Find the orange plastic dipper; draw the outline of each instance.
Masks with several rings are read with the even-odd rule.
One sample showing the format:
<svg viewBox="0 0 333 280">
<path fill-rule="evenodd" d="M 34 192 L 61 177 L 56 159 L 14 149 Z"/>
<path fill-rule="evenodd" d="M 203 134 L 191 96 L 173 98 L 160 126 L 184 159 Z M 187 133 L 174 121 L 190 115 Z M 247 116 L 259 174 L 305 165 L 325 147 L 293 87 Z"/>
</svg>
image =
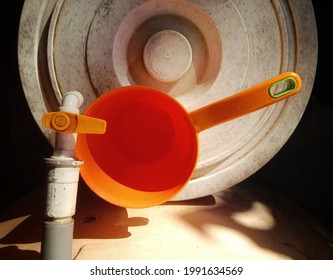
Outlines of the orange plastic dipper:
<svg viewBox="0 0 333 280">
<path fill-rule="evenodd" d="M 98 195 L 110 203 L 125 207 L 139 208 L 159 205 L 169 200 L 184 188 L 191 177 L 196 165 L 198 154 L 198 133 L 211 127 L 242 116 L 287 98 L 297 93 L 301 88 L 301 79 L 296 73 L 287 72 L 247 90 L 189 113 L 174 99 L 161 91 L 146 86 L 131 86 L 115 89 L 101 96 L 90 105 L 84 115 L 106 120 L 107 126 L 105 134 L 79 134 L 76 147 L 77 156 L 84 161 L 81 171 L 81 175 L 89 187 Z"/>
</svg>

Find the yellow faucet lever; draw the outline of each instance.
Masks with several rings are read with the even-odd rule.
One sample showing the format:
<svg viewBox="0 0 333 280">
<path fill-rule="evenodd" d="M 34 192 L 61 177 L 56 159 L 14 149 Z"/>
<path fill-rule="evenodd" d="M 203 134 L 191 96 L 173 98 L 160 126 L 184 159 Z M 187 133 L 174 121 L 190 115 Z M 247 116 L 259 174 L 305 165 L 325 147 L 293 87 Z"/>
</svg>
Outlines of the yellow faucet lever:
<svg viewBox="0 0 333 280">
<path fill-rule="evenodd" d="M 50 112 L 44 114 L 42 118 L 42 123 L 44 127 L 52 129 L 58 132 L 75 133 L 98 134 L 104 134 L 106 130 L 106 121 L 101 119 L 86 116 L 82 115 L 65 112 Z"/>
</svg>

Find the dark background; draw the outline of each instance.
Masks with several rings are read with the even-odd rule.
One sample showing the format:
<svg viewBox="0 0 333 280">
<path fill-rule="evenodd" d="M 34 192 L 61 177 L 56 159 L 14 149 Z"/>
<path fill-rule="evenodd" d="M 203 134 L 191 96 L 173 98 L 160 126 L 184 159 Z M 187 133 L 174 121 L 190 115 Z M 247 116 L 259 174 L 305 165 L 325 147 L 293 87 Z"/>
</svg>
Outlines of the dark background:
<svg viewBox="0 0 333 280">
<path fill-rule="evenodd" d="M 324 1 L 313 1 L 317 22 L 319 47 L 317 72 L 313 90 L 308 106 L 296 130 L 284 146 L 272 160 L 247 180 L 256 180 L 281 191 L 290 197 L 329 228 L 333 229 L 333 221 L 332 217 L 333 209 L 333 163 L 333 93 L 329 86 L 332 84 L 331 72 L 332 58 L 332 39 L 328 36 L 332 33 L 329 25 L 330 9 L 325 6 Z M 43 185 L 44 181 L 44 158 L 50 156 L 52 149 L 38 128 L 27 105 L 19 77 L 17 51 L 17 41 L 20 16 L 24 0 L 15 0 L 13 1 L 6 1 L 2 10 L 3 29 L 1 42 L 2 58 L 1 68 L 2 90 L 2 105 L 1 115 L 3 150 L 2 157 L 1 178 L 7 178 L 1 185 L 0 206 L 0 211 L 24 195 Z"/>
</svg>

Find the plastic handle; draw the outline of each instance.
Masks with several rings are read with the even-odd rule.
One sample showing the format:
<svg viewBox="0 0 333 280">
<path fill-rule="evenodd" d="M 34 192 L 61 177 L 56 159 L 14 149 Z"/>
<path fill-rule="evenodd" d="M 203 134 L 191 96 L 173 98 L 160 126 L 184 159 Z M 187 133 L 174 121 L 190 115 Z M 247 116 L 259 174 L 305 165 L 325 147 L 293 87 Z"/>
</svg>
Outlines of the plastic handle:
<svg viewBox="0 0 333 280">
<path fill-rule="evenodd" d="M 275 103 L 285 99 L 297 93 L 301 89 L 302 83 L 301 79 L 298 74 L 291 72 L 287 72 L 281 74 L 278 76 L 239 93 L 214 103 L 198 109 L 189 113 L 191 119 L 197 131 L 198 132 L 228 121 L 237 118 L 255 111 Z"/>
<path fill-rule="evenodd" d="M 104 134 L 106 130 L 106 121 L 101 119 L 86 116 L 82 115 L 65 112 L 50 112 L 44 114 L 42 118 L 42 123 L 44 127 L 52 129 L 58 132 L 75 133 L 98 134 Z"/>
</svg>

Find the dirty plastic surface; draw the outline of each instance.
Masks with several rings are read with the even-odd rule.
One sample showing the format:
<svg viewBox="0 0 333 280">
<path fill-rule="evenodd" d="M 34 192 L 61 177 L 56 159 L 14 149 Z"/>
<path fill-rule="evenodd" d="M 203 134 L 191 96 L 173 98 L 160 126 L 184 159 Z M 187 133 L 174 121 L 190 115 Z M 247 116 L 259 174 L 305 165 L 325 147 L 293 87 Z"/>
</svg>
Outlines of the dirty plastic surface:
<svg viewBox="0 0 333 280">
<path fill-rule="evenodd" d="M 111 89 L 136 84 L 151 86 L 171 95 L 189 111 L 197 109 L 238 92 L 285 71 L 296 71 L 302 77 L 303 85 L 301 94 L 268 108 L 205 131 L 199 135 L 200 147 L 196 169 L 188 185 L 173 200 L 183 200 L 205 196 L 232 187 L 254 173 L 270 160 L 285 143 L 299 122 L 309 100 L 315 75 L 317 58 L 317 44 L 316 23 L 311 0 L 294 1 L 280 0 L 268 1 L 264 0 L 252 1 L 239 0 L 221 1 L 135 0 L 121 1 L 116 0 L 76 1 L 60 0 L 45 1 L 25 0 L 20 23 L 18 50 L 22 85 L 33 116 L 47 139 L 54 145 L 54 132 L 43 127 L 40 121 L 44 112 L 57 110 L 65 93 L 74 89 L 82 93 L 85 101 L 81 108 L 83 111 L 99 96 Z M 143 62 L 143 52 L 149 39 L 159 32 L 166 30 L 175 30 L 184 36 L 191 46 L 192 62 L 188 71 L 175 82 L 162 82 L 149 75 Z"/>
</svg>

